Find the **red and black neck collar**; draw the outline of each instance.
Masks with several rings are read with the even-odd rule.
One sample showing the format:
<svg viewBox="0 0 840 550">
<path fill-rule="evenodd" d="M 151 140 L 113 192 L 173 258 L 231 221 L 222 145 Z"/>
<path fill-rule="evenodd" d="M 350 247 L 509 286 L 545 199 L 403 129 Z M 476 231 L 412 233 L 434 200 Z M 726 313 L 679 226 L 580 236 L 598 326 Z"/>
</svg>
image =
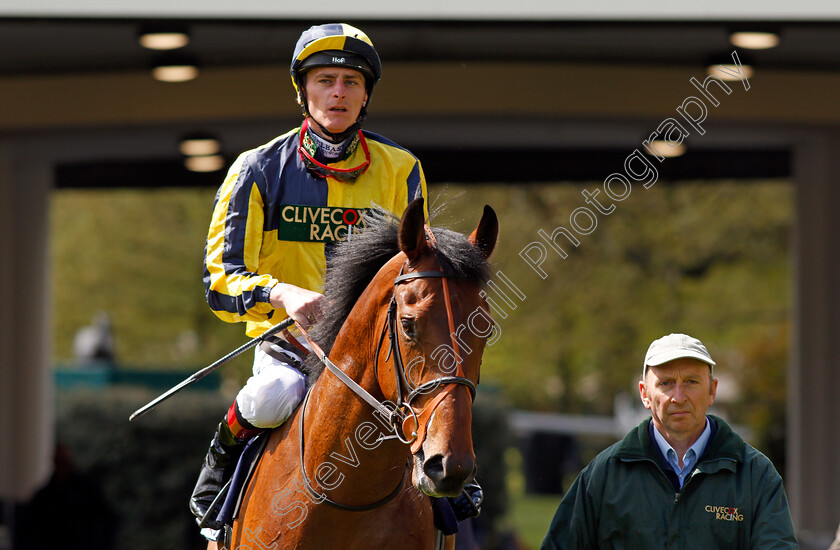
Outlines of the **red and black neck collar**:
<svg viewBox="0 0 840 550">
<path fill-rule="evenodd" d="M 308 169 L 317 175 L 324 178 L 330 177 L 343 182 L 353 182 L 369 168 L 371 160 L 370 152 L 362 131 L 357 129 L 355 139 L 361 146 L 365 154 L 365 162 L 353 168 L 335 168 L 319 161 L 315 157 L 316 145 L 309 135 L 309 116 L 303 120 L 299 134 L 299 145 L 298 150 L 302 160 Z M 351 143 L 352 150 L 347 153 L 347 159 L 355 151 L 356 145 Z"/>
</svg>

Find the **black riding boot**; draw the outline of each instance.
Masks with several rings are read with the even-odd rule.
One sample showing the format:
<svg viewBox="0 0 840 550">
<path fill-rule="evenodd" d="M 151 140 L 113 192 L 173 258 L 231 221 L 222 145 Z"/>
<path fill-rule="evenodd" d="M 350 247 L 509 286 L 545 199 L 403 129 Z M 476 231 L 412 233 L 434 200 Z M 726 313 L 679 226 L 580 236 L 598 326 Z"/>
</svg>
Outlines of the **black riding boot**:
<svg viewBox="0 0 840 550">
<path fill-rule="evenodd" d="M 227 421 L 222 421 L 219 425 L 211 443 L 189 503 L 190 510 L 197 518 L 199 525 L 220 530 L 223 526 L 214 520 L 221 502 L 219 502 L 208 518 L 204 519 L 209 509 L 227 481 L 231 476 L 247 439 L 241 440 L 236 439 L 231 431 Z"/>
</svg>

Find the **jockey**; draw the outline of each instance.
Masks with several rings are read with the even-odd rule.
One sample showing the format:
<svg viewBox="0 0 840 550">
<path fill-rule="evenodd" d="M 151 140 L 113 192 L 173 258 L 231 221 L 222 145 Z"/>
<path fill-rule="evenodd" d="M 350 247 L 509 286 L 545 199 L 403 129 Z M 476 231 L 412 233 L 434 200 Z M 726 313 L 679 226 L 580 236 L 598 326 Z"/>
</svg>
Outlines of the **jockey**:
<svg viewBox="0 0 840 550">
<path fill-rule="evenodd" d="M 233 164 L 217 194 L 205 248 L 204 281 L 208 303 L 215 314 L 226 322 L 247 322 L 246 335 L 256 337 L 288 316 L 306 327 L 321 320 L 323 299 L 321 292 L 329 258 L 335 242 L 345 240 L 362 220 L 362 213 L 375 204 L 399 216 L 413 198 L 426 195 L 426 185 L 420 162 L 408 151 L 379 135 L 361 130 L 375 85 L 381 76 L 380 58 L 370 39 L 362 31 L 347 24 L 323 24 L 304 31 L 296 44 L 290 68 L 291 78 L 304 118 L 301 125 L 264 145 L 241 154 Z M 262 430 L 279 427 L 302 401 L 306 386 L 305 377 L 298 368 L 306 352 L 294 338 L 278 338 L 256 347 L 252 375 L 241 389 L 223 421 L 218 426 L 189 503 L 200 524 L 211 527 L 201 532 L 214 541 L 222 525 L 213 520 L 211 505 L 229 476 L 245 442 Z M 473 500 L 480 502 L 480 489 Z"/>
</svg>

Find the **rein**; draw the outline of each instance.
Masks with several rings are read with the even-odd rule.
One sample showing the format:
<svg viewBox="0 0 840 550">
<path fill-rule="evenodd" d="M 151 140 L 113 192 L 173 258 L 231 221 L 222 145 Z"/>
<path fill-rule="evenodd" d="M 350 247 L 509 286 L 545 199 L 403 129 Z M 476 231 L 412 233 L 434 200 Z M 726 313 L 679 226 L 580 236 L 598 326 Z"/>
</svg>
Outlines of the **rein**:
<svg viewBox="0 0 840 550">
<path fill-rule="evenodd" d="M 394 286 L 416 279 L 425 278 L 441 278 L 451 340 L 457 366 L 455 376 L 441 376 L 412 388 L 407 378 L 397 335 L 396 292 L 392 294 L 385 323 L 376 348 L 374 368 L 376 374 L 382 345 L 386 332 L 389 337 L 389 349 L 385 361 L 393 356 L 397 393 L 396 404 L 387 401 L 380 401 L 334 364 L 300 324 L 294 323 L 307 341 L 317 358 L 343 383 L 367 403 L 384 418 L 388 418 L 395 435 L 380 438 L 381 440 L 395 438 L 409 445 L 412 454 L 418 453 L 425 439 L 427 426 L 436 409 L 449 394 L 459 385 L 468 387 L 472 401 L 477 393 L 475 383 L 465 376 L 457 342 L 448 283 L 448 278 L 453 276 L 441 270 L 403 273 L 404 264 L 394 282 Z M 303 482 L 309 493 L 317 499 L 339 509 L 349 511 L 367 511 L 386 504 L 398 494 L 404 482 L 410 463 L 408 458 L 401 480 L 394 490 L 382 499 L 366 505 L 348 505 L 336 502 L 314 490 L 305 471 L 304 454 L 304 416 L 310 394 L 309 390 L 304 399 L 300 416 L 300 463 Z M 418 412 L 410 405 L 418 396 L 430 393 L 441 386 L 444 388 Z M 425 226 L 427 239 L 433 252 L 437 255 L 436 240 L 429 227 Z M 410 420 L 415 421 L 412 428 Z"/>
</svg>

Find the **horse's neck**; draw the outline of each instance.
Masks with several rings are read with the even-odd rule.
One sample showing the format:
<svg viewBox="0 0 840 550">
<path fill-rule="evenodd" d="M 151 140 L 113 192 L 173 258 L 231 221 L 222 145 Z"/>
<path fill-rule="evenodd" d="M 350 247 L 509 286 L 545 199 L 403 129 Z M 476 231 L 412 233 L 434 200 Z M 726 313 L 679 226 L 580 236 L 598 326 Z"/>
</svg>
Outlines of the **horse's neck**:
<svg viewBox="0 0 840 550">
<path fill-rule="evenodd" d="M 375 501 L 387 494 L 399 483 L 409 451 L 405 445 L 393 440 L 376 443 L 379 437 L 390 435 L 387 420 L 375 414 L 372 407 L 340 381 L 331 371 L 325 370 L 313 388 L 308 407 L 305 413 L 306 469 L 318 486 L 329 490 L 328 497 L 343 503 L 357 505 Z M 386 296 L 367 296 L 363 294 L 331 349 L 330 358 L 338 367 L 381 402 L 383 398 L 374 369 L 376 346 L 384 320 L 382 303 Z"/>
<path fill-rule="evenodd" d="M 376 355 L 379 351 L 377 347 L 387 316 L 388 305 L 393 295 L 393 280 L 397 276 L 402 261 L 399 256 L 386 263 L 357 300 L 344 323 L 330 350 L 330 359 L 343 371 L 378 399 L 383 399 L 376 375 Z M 342 399 L 353 404 L 364 404 L 358 397 L 342 384 L 342 388 L 348 391 L 341 391 Z M 339 381 L 327 370 L 323 373 L 333 385 Z M 365 404 L 363 410 L 370 407 Z M 387 346 L 387 339 L 383 345 Z"/>
</svg>

